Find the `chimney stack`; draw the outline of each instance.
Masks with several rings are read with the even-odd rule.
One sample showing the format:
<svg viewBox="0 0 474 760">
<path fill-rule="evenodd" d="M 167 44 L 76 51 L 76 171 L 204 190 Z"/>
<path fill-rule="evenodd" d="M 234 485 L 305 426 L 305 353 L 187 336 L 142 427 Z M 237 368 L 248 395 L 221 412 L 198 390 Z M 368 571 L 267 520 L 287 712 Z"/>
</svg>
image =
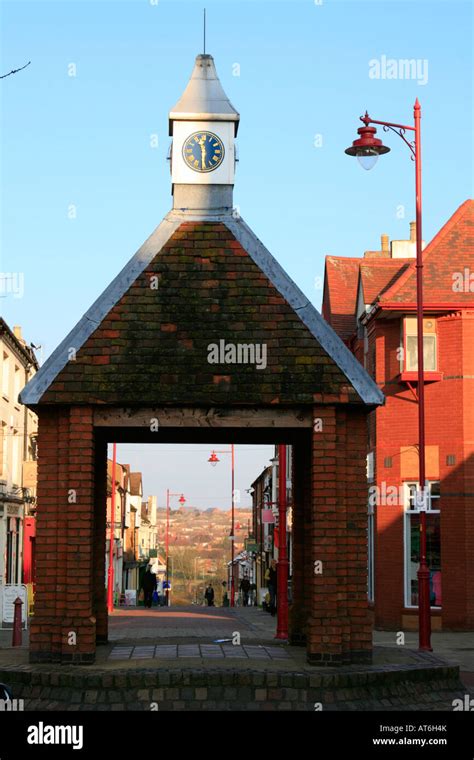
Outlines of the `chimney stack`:
<svg viewBox="0 0 474 760">
<path fill-rule="evenodd" d="M 22 335 L 22 327 L 17 325 L 13 327 L 13 331 L 14 335 L 17 339 L 22 345 L 26 345 Z"/>
<path fill-rule="evenodd" d="M 414 221 L 410 223 L 410 242 L 415 243 L 416 243 L 416 222 Z"/>
<path fill-rule="evenodd" d="M 382 252 L 387 253 L 389 252 L 389 236 L 386 234 L 382 234 L 381 237 L 381 248 Z"/>
</svg>

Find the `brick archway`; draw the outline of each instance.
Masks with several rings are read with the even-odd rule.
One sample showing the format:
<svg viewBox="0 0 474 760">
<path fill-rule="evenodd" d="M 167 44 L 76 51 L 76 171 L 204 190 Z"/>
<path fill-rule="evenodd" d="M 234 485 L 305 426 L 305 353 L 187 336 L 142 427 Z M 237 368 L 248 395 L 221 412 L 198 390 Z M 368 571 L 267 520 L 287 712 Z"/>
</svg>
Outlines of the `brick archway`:
<svg viewBox="0 0 474 760">
<path fill-rule="evenodd" d="M 309 662 L 341 663 L 367 660 L 371 652 L 371 620 L 367 605 L 366 472 L 366 413 L 383 401 L 382 394 L 365 371 L 242 220 L 227 214 L 199 221 L 174 210 L 164 221 L 48 360 L 22 393 L 22 401 L 39 413 L 39 451 L 35 613 L 30 636 L 31 661 L 92 662 L 97 643 L 108 639 L 105 600 L 105 477 L 107 441 L 162 442 L 286 442 L 294 444 L 294 599 L 290 614 L 291 640 L 306 642 Z M 226 362 L 227 355 L 210 358 L 210 346 L 265 346 L 265 366 L 252 362 Z M 150 420 L 159 420 L 159 433 L 151 432 Z M 314 573 L 319 560 L 323 572 Z"/>
</svg>

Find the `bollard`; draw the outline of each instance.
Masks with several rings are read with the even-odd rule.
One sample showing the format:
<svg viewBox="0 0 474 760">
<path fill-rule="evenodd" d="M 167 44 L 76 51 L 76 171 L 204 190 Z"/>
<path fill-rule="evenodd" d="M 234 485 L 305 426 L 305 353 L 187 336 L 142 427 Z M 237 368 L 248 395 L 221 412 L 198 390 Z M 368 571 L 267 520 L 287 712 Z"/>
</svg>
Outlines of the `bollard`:
<svg viewBox="0 0 474 760">
<path fill-rule="evenodd" d="M 14 603 L 15 607 L 14 614 L 14 621 L 13 628 L 12 645 L 13 647 L 17 646 L 21 646 L 22 642 L 22 605 L 23 603 L 20 597 L 17 597 Z"/>
</svg>

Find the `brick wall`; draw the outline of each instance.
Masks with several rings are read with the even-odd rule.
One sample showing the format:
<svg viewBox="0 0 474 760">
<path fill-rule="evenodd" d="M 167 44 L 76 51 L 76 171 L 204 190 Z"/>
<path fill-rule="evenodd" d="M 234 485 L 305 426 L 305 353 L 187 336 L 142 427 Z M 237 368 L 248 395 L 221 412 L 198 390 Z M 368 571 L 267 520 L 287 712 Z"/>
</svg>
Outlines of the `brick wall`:
<svg viewBox="0 0 474 760">
<path fill-rule="evenodd" d="M 367 489 L 365 463 L 366 441 L 366 416 L 352 409 L 329 407 L 315 407 L 313 417 L 323 419 L 322 432 L 313 432 L 312 473 L 312 521 L 311 542 L 313 571 L 311 584 L 312 593 L 311 614 L 308 629 L 308 656 L 310 661 L 332 663 L 365 661 L 371 658 L 371 619 L 367 599 Z M 314 561 L 322 562 L 322 572 L 315 572 Z"/>
<path fill-rule="evenodd" d="M 473 519 L 474 415 L 473 411 L 474 385 L 473 375 L 474 313 L 464 312 L 437 317 L 438 367 L 443 374 L 443 380 L 425 383 L 426 447 L 433 447 L 433 454 L 427 457 L 426 479 L 440 481 L 441 499 L 442 627 L 446 629 L 471 629 L 474 625 L 474 607 L 469 581 L 473 571 L 474 523 Z M 416 452 L 418 439 L 418 409 L 415 397 L 407 385 L 398 380 L 400 369 L 397 353 L 400 343 L 400 320 L 377 320 L 372 336 L 376 359 L 376 379 L 386 396 L 386 405 L 371 413 L 371 419 L 376 418 L 376 483 L 399 486 L 406 480 L 418 481 L 417 465 L 412 473 L 403 472 L 401 462 L 401 447 L 412 446 Z M 376 508 L 376 626 L 384 628 L 400 629 L 404 613 L 412 616 L 416 627 L 416 610 L 409 612 L 404 609 L 404 506 L 382 504 Z M 455 455 L 455 465 L 447 464 L 447 455 Z M 387 457 L 392 459 L 392 467 L 384 465 Z"/>
<path fill-rule="evenodd" d="M 35 608 L 30 634 L 30 661 L 85 662 L 92 658 L 96 641 L 96 625 L 93 607 L 94 483 L 94 450 L 92 409 L 72 407 L 68 409 L 40 410 L 38 446 L 39 456 L 36 560 L 37 578 Z"/>
</svg>

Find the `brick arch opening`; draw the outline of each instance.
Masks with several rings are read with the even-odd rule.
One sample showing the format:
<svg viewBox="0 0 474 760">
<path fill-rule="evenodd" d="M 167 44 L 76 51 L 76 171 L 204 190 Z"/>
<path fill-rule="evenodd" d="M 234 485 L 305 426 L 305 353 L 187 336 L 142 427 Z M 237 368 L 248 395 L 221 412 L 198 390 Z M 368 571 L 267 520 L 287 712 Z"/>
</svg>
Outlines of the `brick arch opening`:
<svg viewBox="0 0 474 760">
<path fill-rule="evenodd" d="M 310 410 L 246 410 L 245 414 L 221 409 L 211 415 L 212 425 L 203 426 L 211 411 L 191 408 L 167 410 L 158 433 L 149 431 L 149 416 L 163 417 L 160 410 L 140 409 L 134 410 L 75 407 L 40 411 L 41 450 L 38 497 L 37 554 L 37 585 L 35 611 L 30 633 L 30 659 L 34 662 L 89 663 L 95 660 L 96 645 L 108 640 L 108 622 L 105 585 L 106 500 L 107 443 L 158 443 L 181 443 L 290 444 L 294 447 L 293 552 L 293 601 L 289 614 L 290 642 L 306 645 L 308 662 L 337 664 L 370 660 L 372 621 L 367 604 L 366 475 L 365 467 L 366 419 L 364 410 L 336 405 L 317 405 Z M 314 573 L 315 561 L 322 562 L 322 573 Z M 315 430 L 314 419 L 322 420 L 322 430 Z"/>
</svg>

